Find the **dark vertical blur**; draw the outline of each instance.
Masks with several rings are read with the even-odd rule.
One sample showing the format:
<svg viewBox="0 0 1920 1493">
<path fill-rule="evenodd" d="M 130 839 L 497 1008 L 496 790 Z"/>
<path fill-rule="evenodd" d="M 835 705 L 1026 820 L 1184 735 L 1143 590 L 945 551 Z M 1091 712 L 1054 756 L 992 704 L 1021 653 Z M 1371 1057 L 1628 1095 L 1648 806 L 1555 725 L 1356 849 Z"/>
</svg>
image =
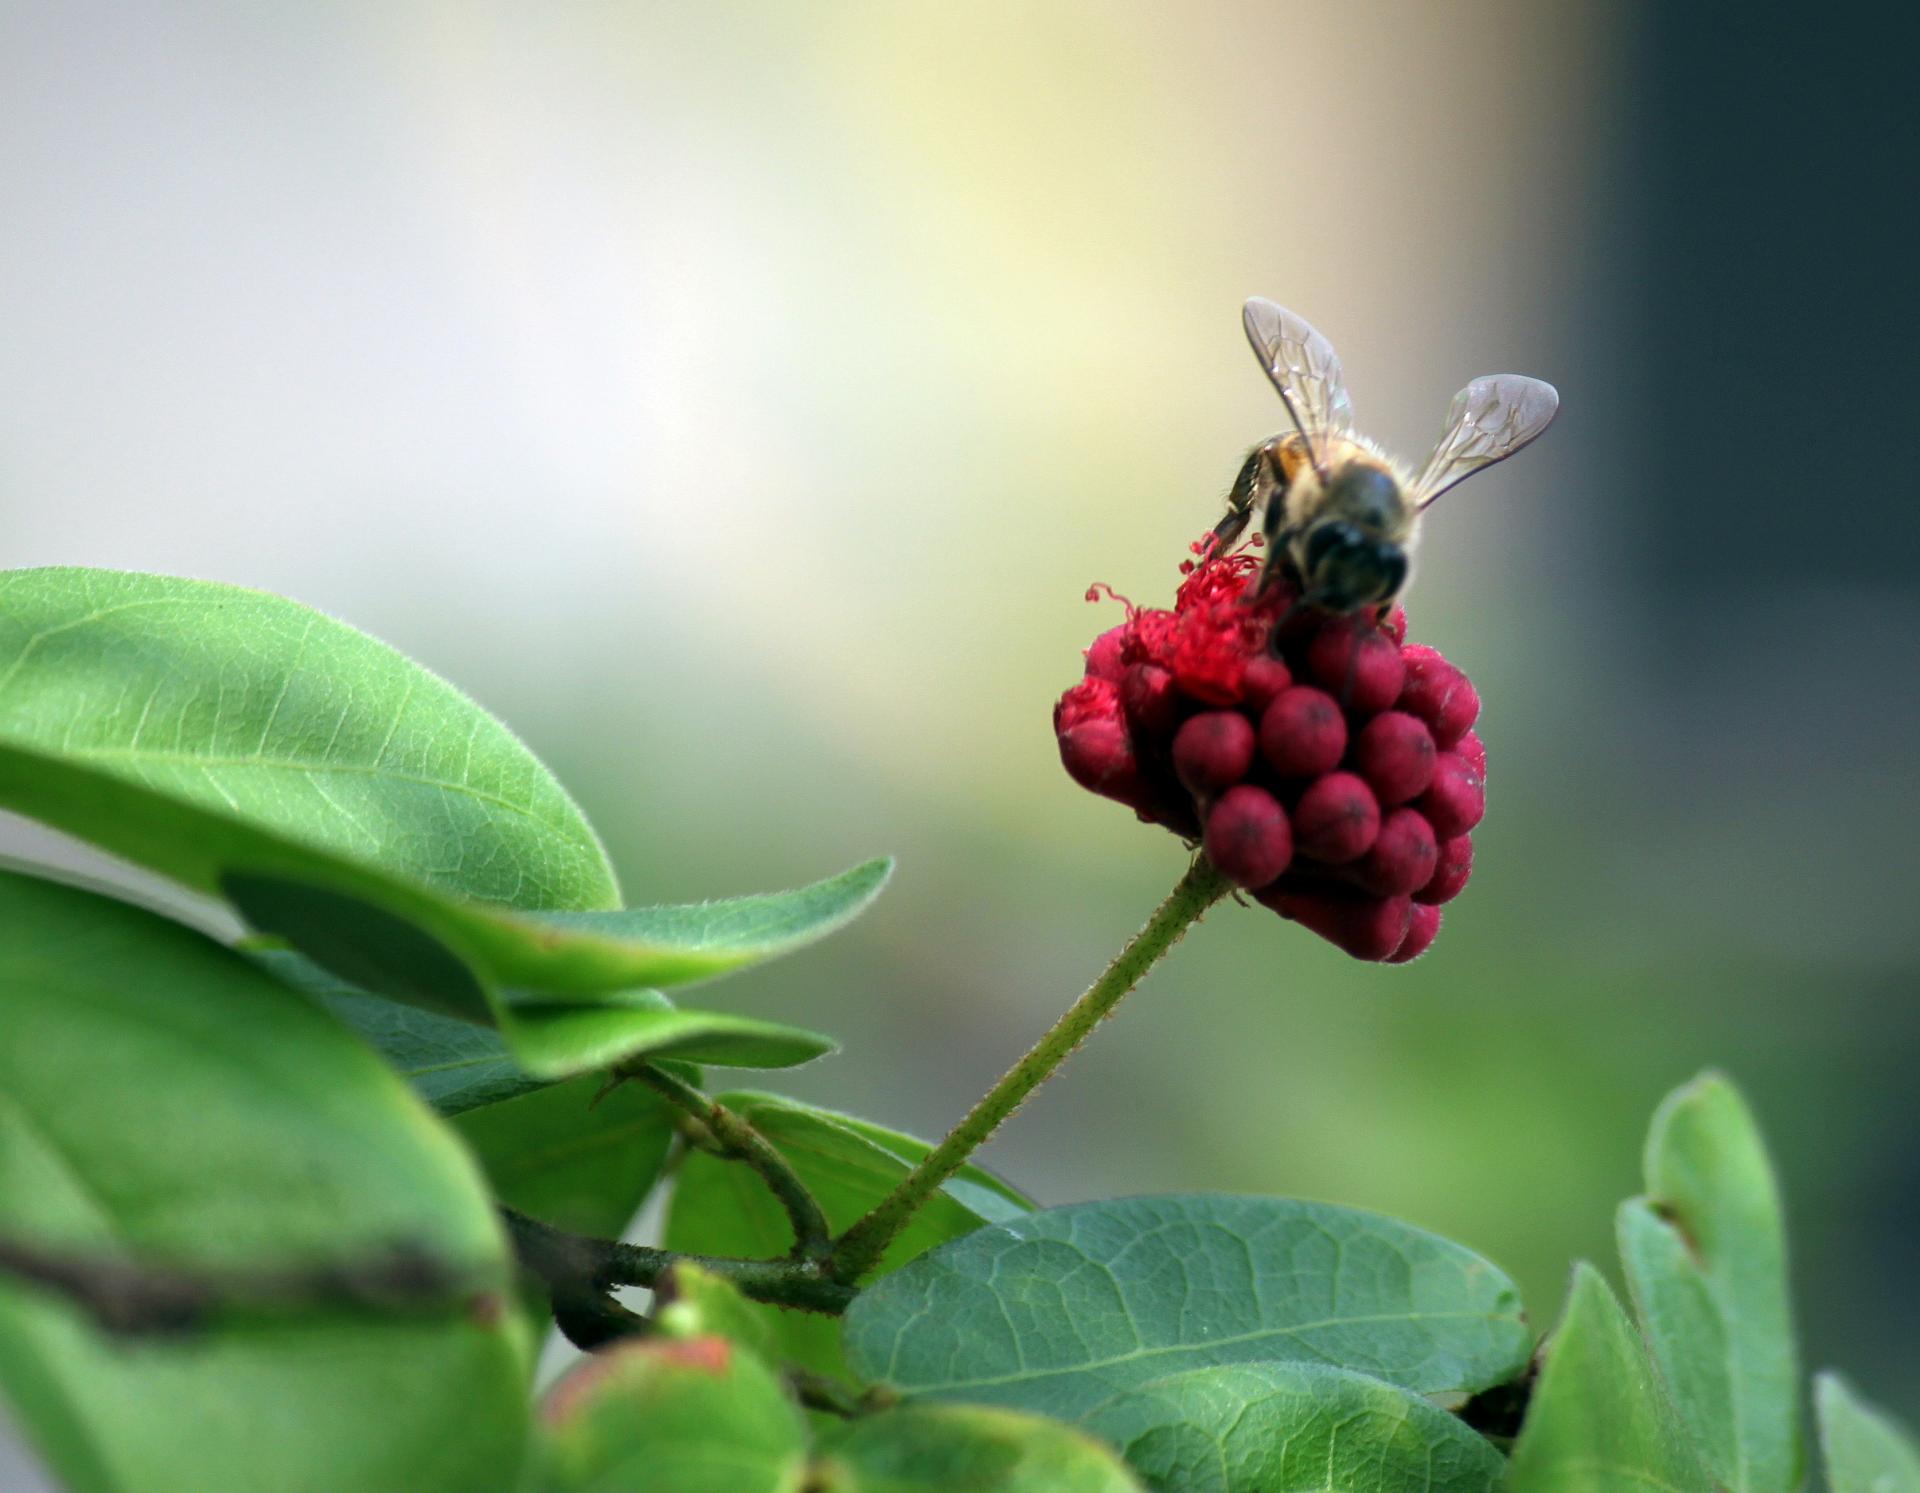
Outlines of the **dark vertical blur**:
<svg viewBox="0 0 1920 1493">
<path fill-rule="evenodd" d="M 1813 1363 L 1838 1355 L 1889 1398 L 1919 1393 L 1920 1293 L 1912 1289 L 1920 1195 L 1912 1072 L 1879 1054 L 1911 1049 L 1916 1009 L 1912 766 L 1920 586 L 1920 489 L 1912 437 L 1920 404 L 1920 279 L 1914 271 L 1920 108 L 1909 11 L 1865 0 L 1813 4 L 1646 4 L 1639 21 L 1629 78 L 1621 239 L 1637 321 L 1622 406 L 1642 480 L 1618 489 L 1633 511 L 1622 537 L 1625 583 L 1643 588 L 1642 677 L 1667 710 L 1662 726 L 1693 744 L 1665 749 L 1687 786 L 1723 824 L 1752 810 L 1782 828 L 1753 838 L 1779 858 L 1781 899 L 1754 915 L 1887 931 L 1894 972 L 1839 974 L 1854 992 L 1837 1007 L 1809 981 L 1810 1018 L 1851 1029 L 1825 1039 L 1871 1127 L 1866 1164 L 1823 1209 L 1802 1195 L 1793 1226 L 1824 1269 L 1796 1280 Z M 1859 1165 L 1831 1154 L 1799 1159 L 1802 1178 Z M 1809 1113 L 1766 1116 L 1775 1137 L 1819 1124 Z M 1898 16 L 1910 32 L 1902 45 L 1889 24 Z M 1839 962 L 1860 945 L 1839 935 Z"/>
<path fill-rule="evenodd" d="M 1640 27 L 1628 177 L 1634 233 L 1644 251 L 1642 437 L 1659 460 L 1642 492 L 1642 539 L 1658 594 L 1713 606 L 1726 587 L 1770 593 L 1781 587 L 1893 588 L 1913 596 L 1920 522 L 1910 438 L 1920 389 L 1920 279 L 1914 272 L 1920 105 L 1912 44 L 1897 45 L 1886 23 L 1912 12 L 1872 0 L 1806 4 L 1649 4 Z"/>
</svg>

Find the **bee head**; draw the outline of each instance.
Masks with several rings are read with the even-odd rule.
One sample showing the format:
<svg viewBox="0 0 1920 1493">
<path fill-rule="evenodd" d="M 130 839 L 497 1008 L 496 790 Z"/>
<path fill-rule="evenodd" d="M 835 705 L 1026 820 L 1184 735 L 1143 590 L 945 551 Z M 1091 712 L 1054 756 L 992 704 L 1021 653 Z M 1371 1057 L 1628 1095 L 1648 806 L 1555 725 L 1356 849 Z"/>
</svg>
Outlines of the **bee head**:
<svg viewBox="0 0 1920 1493">
<path fill-rule="evenodd" d="M 1409 566 L 1405 549 L 1345 518 L 1328 518 L 1312 525 L 1304 537 L 1300 558 L 1309 602 L 1342 613 L 1391 599 L 1404 584 Z"/>
</svg>

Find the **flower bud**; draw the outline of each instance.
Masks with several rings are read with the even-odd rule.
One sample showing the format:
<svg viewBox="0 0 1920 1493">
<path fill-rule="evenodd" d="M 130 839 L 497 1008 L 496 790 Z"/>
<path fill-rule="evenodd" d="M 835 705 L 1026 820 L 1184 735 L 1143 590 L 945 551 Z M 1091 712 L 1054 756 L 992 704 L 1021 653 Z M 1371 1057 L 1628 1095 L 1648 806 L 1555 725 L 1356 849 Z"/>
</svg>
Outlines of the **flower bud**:
<svg viewBox="0 0 1920 1493">
<path fill-rule="evenodd" d="M 1426 951 L 1437 937 L 1442 921 L 1441 907 L 1433 905 L 1424 905 L 1416 902 L 1412 907 L 1408 932 L 1397 949 L 1386 959 L 1387 963 L 1400 964 L 1410 962 Z"/>
<path fill-rule="evenodd" d="M 1410 802 L 1428 789 L 1435 771 L 1435 745 L 1427 727 L 1415 716 L 1395 709 L 1378 714 L 1363 727 L 1354 745 L 1354 767 L 1370 786 L 1384 807 Z"/>
<path fill-rule="evenodd" d="M 1471 876 L 1473 861 L 1473 844 L 1470 836 L 1462 835 L 1440 844 L 1435 873 L 1414 895 L 1417 902 L 1436 906 L 1450 901 L 1463 890 Z"/>
<path fill-rule="evenodd" d="M 1127 730 L 1119 720 L 1092 719 L 1060 732 L 1058 742 L 1061 758 L 1069 774 L 1080 786 L 1138 809 L 1144 808 L 1152 795 L 1142 775 Z"/>
<path fill-rule="evenodd" d="M 1228 789 L 1208 813 L 1205 824 L 1204 847 L 1209 860 L 1225 877 L 1244 888 L 1254 891 L 1273 882 L 1284 872 L 1292 856 L 1292 841 L 1285 812 L 1269 792 L 1254 786 L 1242 785 Z"/>
<path fill-rule="evenodd" d="M 1407 678 L 1398 702 L 1399 708 L 1417 716 L 1429 726 L 1437 746 L 1443 750 L 1452 748 L 1475 723 L 1480 709 L 1479 695 L 1465 674 L 1430 647 L 1415 644 L 1401 650 Z"/>
<path fill-rule="evenodd" d="M 1163 739 L 1173 731 L 1179 707 L 1178 694 L 1171 674 L 1167 669 L 1151 663 L 1136 663 L 1127 669 L 1121 685 L 1121 696 L 1127 720 L 1135 731 L 1148 738 Z"/>
<path fill-rule="evenodd" d="M 1315 681 L 1344 703 L 1351 712 L 1365 717 L 1392 706 L 1402 691 L 1407 671 L 1398 646 L 1375 625 L 1356 618 L 1342 617 L 1328 621 L 1314 637 L 1307 650 L 1307 665 Z"/>
<path fill-rule="evenodd" d="M 1283 892 L 1262 897 L 1261 901 L 1360 960 L 1379 962 L 1390 958 L 1408 938 L 1412 920 L 1412 904 L 1407 897 L 1380 898 L 1329 892 Z"/>
<path fill-rule="evenodd" d="M 1453 752 L 1440 752 L 1436 758 L 1432 783 L 1417 801 L 1417 806 L 1428 818 L 1437 836 L 1444 840 L 1467 834 L 1481 821 L 1485 806 L 1484 783 L 1465 759 Z"/>
<path fill-rule="evenodd" d="M 1282 777 L 1316 777 L 1333 769 L 1347 751 L 1347 724 L 1334 697 L 1310 686 L 1293 686 L 1282 691 L 1266 708 L 1261 717 L 1259 740 L 1261 752 L 1275 773 Z"/>
<path fill-rule="evenodd" d="M 1364 781 L 1350 772 L 1333 772 L 1316 779 L 1301 796 L 1293 812 L 1294 835 L 1300 854 L 1329 865 L 1343 864 L 1359 858 L 1373 845 L 1381 826 L 1379 804 Z"/>
<path fill-rule="evenodd" d="M 1484 785 L 1486 778 L 1486 749 L 1480 737 L 1474 731 L 1467 731 L 1452 749 L 1466 761 Z"/>
<path fill-rule="evenodd" d="M 1433 877 L 1439 861 L 1439 843 L 1428 821 L 1413 808 L 1394 808 L 1383 819 L 1374 843 L 1355 865 L 1355 878 L 1367 892 L 1384 897 L 1410 895 L 1425 886 Z"/>
<path fill-rule="evenodd" d="M 1099 635 L 1085 652 L 1087 677 L 1107 680 L 1118 684 L 1126 671 L 1123 653 L 1129 628 L 1124 624 Z"/>
<path fill-rule="evenodd" d="M 1272 701 L 1292 684 L 1292 674 L 1283 660 L 1263 651 L 1247 661 L 1242 678 L 1242 699 L 1257 720 Z"/>
<path fill-rule="evenodd" d="M 1198 798 L 1211 797 L 1240 782 L 1250 769 L 1254 757 L 1256 732 L 1246 716 L 1236 711 L 1214 710 L 1193 715 L 1180 726 L 1172 742 L 1172 764 L 1181 783 Z"/>
</svg>

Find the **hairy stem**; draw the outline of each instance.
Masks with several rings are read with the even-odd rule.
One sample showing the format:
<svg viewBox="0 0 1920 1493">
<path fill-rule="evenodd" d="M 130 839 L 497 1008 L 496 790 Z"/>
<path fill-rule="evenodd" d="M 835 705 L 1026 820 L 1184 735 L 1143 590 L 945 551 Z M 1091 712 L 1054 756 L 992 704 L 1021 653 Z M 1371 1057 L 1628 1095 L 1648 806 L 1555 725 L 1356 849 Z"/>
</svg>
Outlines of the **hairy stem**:
<svg viewBox="0 0 1920 1493">
<path fill-rule="evenodd" d="M 702 1123 L 727 1156 L 742 1162 L 762 1179 L 788 1215 L 795 1237 L 793 1258 L 817 1258 L 825 1254 L 830 1240 L 830 1227 L 817 1201 L 783 1156 L 748 1121 L 669 1072 L 645 1063 L 620 1070 L 622 1074 L 646 1085 Z"/>
<path fill-rule="evenodd" d="M 849 1284 L 873 1267 L 914 1213 L 1077 1048 L 1199 917 L 1231 887 L 1203 856 L 1198 858 L 1140 931 L 1121 950 L 1098 979 L 973 1108 L 955 1128 L 899 1185 L 836 1242 L 827 1261 L 832 1278 Z"/>
<path fill-rule="evenodd" d="M 595 1317 L 610 1335 L 620 1335 L 624 1310 L 610 1300 L 611 1289 L 623 1285 L 651 1286 L 675 1263 L 684 1259 L 725 1278 L 750 1299 L 832 1315 L 841 1313 L 856 1294 L 851 1288 L 827 1278 L 817 1262 L 794 1260 L 751 1260 L 680 1253 L 566 1233 L 508 1208 L 500 1210 L 522 1264 L 545 1283 L 555 1302 L 577 1315 Z M 601 1310 L 601 1302 L 614 1306 L 614 1311 Z"/>
</svg>

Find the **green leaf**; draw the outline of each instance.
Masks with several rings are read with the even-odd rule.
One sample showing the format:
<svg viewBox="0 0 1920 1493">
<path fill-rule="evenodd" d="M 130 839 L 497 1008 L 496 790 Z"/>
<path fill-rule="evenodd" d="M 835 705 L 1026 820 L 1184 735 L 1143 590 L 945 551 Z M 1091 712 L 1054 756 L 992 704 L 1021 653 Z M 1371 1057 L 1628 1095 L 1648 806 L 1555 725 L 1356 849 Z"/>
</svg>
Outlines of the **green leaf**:
<svg viewBox="0 0 1920 1493">
<path fill-rule="evenodd" d="M 1920 1493 L 1920 1445 L 1882 1412 L 1862 1402 L 1847 1383 L 1835 1373 L 1825 1372 L 1815 1376 L 1814 1395 L 1830 1493 Z"/>
<path fill-rule="evenodd" d="M 803 948 L 844 926 L 871 904 L 891 874 L 892 862 L 882 857 L 794 891 L 695 904 L 584 913 L 518 913 L 425 897 L 417 886 L 364 879 L 359 887 L 325 885 L 321 876 L 234 871 L 222 877 L 221 890 L 259 930 L 284 937 L 311 957 L 362 987 L 461 1015 L 475 1007 L 488 987 L 501 991 L 500 1001 L 522 1010 L 645 987 L 688 983 L 721 975 Z M 751 903 L 753 919 L 730 922 L 727 909 Z"/>
<path fill-rule="evenodd" d="M 932 1149 L 928 1143 L 864 1121 L 769 1094 L 738 1092 L 720 1096 L 721 1102 L 740 1113 L 778 1149 L 815 1196 L 834 1231 L 843 1231 L 888 1193 Z M 794 1242 L 789 1220 L 761 1181 L 743 1164 L 696 1151 L 685 1159 L 676 1182 L 665 1233 L 665 1248 L 683 1252 L 767 1258 L 784 1254 Z M 1028 1206 L 1018 1193 L 983 1169 L 968 1166 L 918 1212 L 881 1261 L 881 1270 L 893 1269 L 929 1249 L 991 1222 L 1019 1214 Z M 846 1377 L 840 1346 L 840 1324 L 833 1319 L 757 1304 L 751 1308 L 769 1323 L 781 1355 L 820 1372 Z"/>
<path fill-rule="evenodd" d="M 0 803 L 200 890 L 227 897 L 258 929 L 284 938 L 352 984 L 448 1014 L 491 1024 L 504 1004 L 561 1003 L 710 977 L 801 948 L 852 920 L 882 888 L 891 863 L 877 860 L 801 890 L 684 907 L 616 910 L 617 889 L 601 848 L 570 798 L 507 729 L 442 680 L 355 630 L 282 598 L 224 585 L 110 571 L 51 569 L 0 573 Z"/>
<path fill-rule="evenodd" d="M 726 1279 L 689 1261 L 679 1261 L 655 1284 L 652 1316 L 661 1333 L 681 1339 L 715 1336 L 725 1338 L 763 1357 L 772 1356 L 775 1346 L 767 1320 L 755 1311 L 752 1304 Z"/>
<path fill-rule="evenodd" d="M 462 1146 L 372 1053 L 323 1013 L 235 953 L 156 915 L 55 883 L 0 873 L 0 986 L 7 994 L 0 1062 L 0 1218 L 9 1237 L 92 1255 L 206 1271 L 270 1271 L 359 1262 L 404 1243 L 473 1282 L 473 1296 L 450 1311 L 383 1316 L 337 1308 L 218 1316 L 185 1335 L 110 1341 L 65 1299 L 0 1277 L 0 1392 L 58 1476 L 76 1490 L 397 1488 L 466 1492 L 511 1486 L 524 1437 L 528 1345 L 517 1315 L 501 1309 L 509 1277 L 505 1241 L 476 1168 Z"/>
<path fill-rule="evenodd" d="M 999 1409 L 961 1405 L 904 1407 L 855 1420 L 829 1439 L 813 1471 L 822 1493 L 1067 1493 L 1136 1493 L 1140 1486 L 1118 1459 L 1101 1444 L 1057 1422 Z"/>
<path fill-rule="evenodd" d="M 255 827 L 320 861 L 375 867 L 445 894 L 525 908 L 607 908 L 618 904 L 617 886 L 601 847 L 574 803 L 517 738 L 461 692 L 382 643 L 291 600 L 228 585 L 127 572 L 52 568 L 0 573 L 0 788 L 11 805 L 210 892 Z M 157 836 L 138 806 L 153 798 L 196 812 L 207 834 Z"/>
<path fill-rule="evenodd" d="M 1661 1490 L 1665 1493 L 1711 1493 L 1712 1483 L 1699 1463 L 1629 1321 L 1606 1283 L 1589 1264 L 1577 1265 L 1565 1315 L 1548 1345 L 1546 1361 L 1510 1462 L 1508 1493 L 1619 1493 L 1623 1490 Z"/>
<path fill-rule="evenodd" d="M 1647 1342 L 1680 1416 L 1717 1483 L 1736 1493 L 1788 1493 L 1800 1487 L 1804 1465 L 1796 1354 L 1787 1284 L 1785 1235 L 1778 1189 L 1762 1140 L 1744 1100 L 1724 1078 L 1708 1073 L 1669 1096 L 1656 1113 L 1645 1154 L 1647 1196 L 1622 1204 L 1617 1225 L 1626 1277 Z"/>
<path fill-rule="evenodd" d="M 848 1359 L 861 1379 L 887 1382 L 910 1394 L 1000 1403 L 1072 1420 L 1119 1392 L 1188 1368 L 1271 1359 L 1305 1359 L 1357 1369 L 1425 1393 L 1468 1392 L 1513 1378 L 1527 1361 L 1530 1341 L 1514 1285 L 1496 1268 L 1458 1245 L 1392 1219 L 1351 1209 L 1282 1199 L 1196 1195 L 1116 1200 L 1052 1209 L 972 1234 L 883 1279 L 857 1298 L 844 1320 Z"/>
<path fill-rule="evenodd" d="M 675 1112 L 654 1094 L 629 1083 L 604 1094 L 602 1081 L 590 1075 L 505 1102 L 464 1112 L 450 1122 L 475 1151 L 498 1201 L 562 1230 L 597 1237 L 617 1237 L 625 1230 L 661 1175 L 675 1130 Z"/>
<path fill-rule="evenodd" d="M 507 1012 L 507 1041 L 499 1032 L 364 992 L 296 953 L 271 949 L 252 956 L 279 979 L 317 1000 L 371 1042 L 445 1115 L 516 1097 L 567 1077 L 600 1072 L 626 1061 L 670 1059 L 740 1067 L 790 1066 L 834 1049 L 831 1039 L 790 1026 L 722 1013 L 680 1010 L 663 994 L 649 990 L 616 993 L 599 1007 L 542 1007 L 530 1013 Z"/>
<path fill-rule="evenodd" d="M 286 951 L 258 951 L 249 956 L 278 979 L 316 1001 L 372 1044 L 421 1096 L 452 1121 L 480 1159 L 495 1199 L 564 1230 L 601 1236 L 621 1233 L 659 1177 L 675 1129 L 673 1110 L 651 1092 L 631 1084 L 604 1093 L 604 1079 L 590 1075 L 561 1085 L 521 1071 L 497 1032 L 355 990 L 301 956 Z"/>
<path fill-rule="evenodd" d="M 1169 1493 L 1300 1493 L 1330 1489 L 1390 1490 L 1394 1493 L 1490 1493 L 1499 1486 L 1506 1462 L 1489 1443 L 1458 1419 L 1408 1391 L 1353 1371 L 1307 1362 L 1261 1362 L 1190 1370 L 1123 1392 L 1085 1416 L 1083 1426 L 1118 1446 L 1151 1488 Z"/>
<path fill-rule="evenodd" d="M 546 1399 L 546 1429 L 535 1486 L 544 1493 L 627 1493 L 644 1488 L 676 1493 L 799 1493 L 806 1473 L 806 1435 L 800 1412 L 764 1364 L 721 1337 L 628 1343 L 601 1352 L 568 1375 Z"/>
<path fill-rule="evenodd" d="M 536 1078 L 520 1068 L 495 1030 L 365 992 L 294 952 L 278 949 L 251 949 L 247 956 L 280 982 L 312 999 L 374 1046 L 427 1102 L 447 1117 L 516 1098 L 547 1087 L 553 1080 Z"/>
<path fill-rule="evenodd" d="M 744 1068 L 782 1068 L 800 1065 L 838 1049 L 832 1038 L 798 1027 L 730 1014 L 677 1008 L 656 990 L 607 993 L 596 1005 L 506 1007 L 501 1014 L 501 1028 L 518 1062 L 534 1075 L 555 1078 L 600 1071 L 643 1059 L 673 1059 Z"/>
</svg>

